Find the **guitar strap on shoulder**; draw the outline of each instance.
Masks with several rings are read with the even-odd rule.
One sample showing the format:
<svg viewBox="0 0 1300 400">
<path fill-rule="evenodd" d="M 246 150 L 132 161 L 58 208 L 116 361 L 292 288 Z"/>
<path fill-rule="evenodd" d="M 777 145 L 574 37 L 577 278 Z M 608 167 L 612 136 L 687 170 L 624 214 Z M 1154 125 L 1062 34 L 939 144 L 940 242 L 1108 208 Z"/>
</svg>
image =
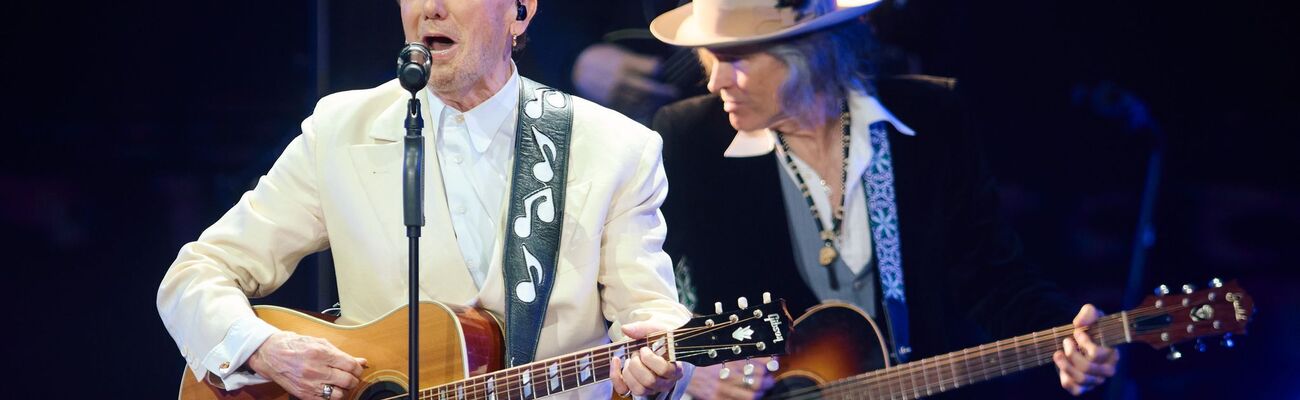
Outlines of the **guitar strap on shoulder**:
<svg viewBox="0 0 1300 400">
<path fill-rule="evenodd" d="M 879 274 L 883 309 L 892 345 L 891 353 L 898 362 L 907 362 L 911 352 L 908 337 L 908 313 L 904 287 L 897 207 L 892 160 L 888 138 L 888 128 L 886 122 L 876 122 L 870 126 L 870 141 L 873 148 L 873 158 L 867 171 L 863 177 L 868 209 L 869 221 Z"/>
<path fill-rule="evenodd" d="M 506 362 L 508 366 L 516 366 L 533 361 L 555 277 L 563 220 L 565 188 L 573 115 L 573 104 L 570 95 L 521 77 L 515 156 L 505 234 L 503 269 L 506 285 Z"/>
</svg>

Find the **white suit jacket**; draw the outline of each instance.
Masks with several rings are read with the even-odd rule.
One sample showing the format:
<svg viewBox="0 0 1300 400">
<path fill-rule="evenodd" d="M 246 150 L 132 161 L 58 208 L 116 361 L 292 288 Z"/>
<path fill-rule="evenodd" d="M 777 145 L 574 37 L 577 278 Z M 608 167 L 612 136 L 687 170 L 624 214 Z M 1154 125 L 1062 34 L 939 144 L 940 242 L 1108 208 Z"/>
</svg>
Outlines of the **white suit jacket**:
<svg viewBox="0 0 1300 400">
<path fill-rule="evenodd" d="M 360 323 L 373 320 L 407 303 L 407 250 L 401 195 L 403 118 L 409 94 L 392 80 L 376 88 L 334 94 L 321 99 L 297 136 L 258 184 L 194 242 L 184 245 L 161 283 L 156 303 L 163 321 L 195 376 L 204 376 L 215 346 L 222 342 L 233 321 L 253 314 L 247 298 L 265 296 L 284 283 L 304 256 L 329 248 L 333 253 L 343 318 L 339 323 Z M 537 351 L 538 359 L 572 352 L 622 338 L 621 324 L 651 320 L 673 327 L 684 323 L 691 314 L 677 302 L 670 258 L 660 249 L 667 231 L 659 208 L 668 190 L 661 159 L 662 140 L 656 133 L 613 111 L 574 96 L 574 114 L 559 263 Z M 488 277 L 480 291 L 473 282 L 458 248 L 442 188 L 436 151 L 426 151 L 426 222 L 421 239 L 421 299 L 478 306 L 503 315 L 506 295 L 501 268 L 503 240 L 498 234 Z M 608 399 L 608 386 L 602 392 L 581 392 Z M 438 133 L 426 128 L 426 144 Z M 435 126 L 425 114 L 425 127 Z M 613 322 L 606 332 L 605 319 Z"/>
</svg>

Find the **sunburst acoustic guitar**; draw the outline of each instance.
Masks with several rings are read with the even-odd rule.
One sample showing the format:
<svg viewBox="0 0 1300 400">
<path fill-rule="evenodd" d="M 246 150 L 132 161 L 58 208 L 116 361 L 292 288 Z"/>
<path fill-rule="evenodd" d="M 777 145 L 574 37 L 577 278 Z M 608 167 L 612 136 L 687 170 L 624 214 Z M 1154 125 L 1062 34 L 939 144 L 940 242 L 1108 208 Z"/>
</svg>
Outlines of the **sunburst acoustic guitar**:
<svg viewBox="0 0 1300 400">
<path fill-rule="evenodd" d="M 647 346 L 669 360 L 708 365 L 745 358 L 781 354 L 784 350 L 791 323 L 783 301 L 771 302 L 765 293 L 763 304 L 739 309 L 734 312 L 693 318 L 680 329 L 650 335 L 645 339 L 610 344 L 511 368 L 504 368 L 504 338 L 500 323 L 495 316 L 483 310 L 431 302 L 420 303 L 420 386 L 417 399 L 437 399 L 532 400 L 607 381 L 610 360 Z M 406 307 L 401 307 L 374 321 L 360 326 L 341 326 L 297 311 L 271 306 L 259 306 L 254 309 L 258 316 L 277 328 L 326 339 L 346 353 L 368 359 L 369 365 L 356 388 L 348 393 L 347 399 L 373 400 L 407 398 L 408 382 L 406 375 L 408 347 Z M 186 368 L 178 397 L 182 399 L 290 399 L 290 395 L 273 383 L 247 386 L 228 392 L 197 378 Z"/>
<path fill-rule="evenodd" d="M 777 384 L 765 394 L 765 399 L 917 399 L 1051 363 L 1053 352 L 1059 350 L 1063 339 L 1072 335 L 1074 327 L 1067 325 L 899 365 L 890 365 L 880 330 L 861 309 L 841 304 L 824 304 L 811 309 L 797 320 L 784 355 L 780 357 L 783 368 L 776 376 Z M 1169 359 L 1183 356 L 1170 345 L 1195 339 L 1197 348 L 1205 350 L 1200 338 L 1221 336 L 1223 345 L 1232 347 L 1233 335 L 1242 335 L 1255 310 L 1253 300 L 1235 281 L 1226 284 L 1214 278 L 1207 289 L 1197 291 L 1185 284 L 1181 293 L 1172 294 L 1165 285 L 1156 291 L 1160 296 L 1149 296 L 1136 308 L 1100 318 L 1088 332 L 1094 341 L 1110 346 L 1140 342 L 1158 349 L 1170 347 Z"/>
</svg>

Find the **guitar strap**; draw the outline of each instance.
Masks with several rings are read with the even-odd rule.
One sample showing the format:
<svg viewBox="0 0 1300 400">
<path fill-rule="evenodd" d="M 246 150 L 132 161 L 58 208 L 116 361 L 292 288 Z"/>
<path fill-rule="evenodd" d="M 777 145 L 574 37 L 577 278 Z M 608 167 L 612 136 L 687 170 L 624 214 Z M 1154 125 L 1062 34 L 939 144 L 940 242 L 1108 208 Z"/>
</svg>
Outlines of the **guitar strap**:
<svg viewBox="0 0 1300 400">
<path fill-rule="evenodd" d="M 555 277 L 563 220 L 565 189 L 573 114 L 573 104 L 570 95 L 521 77 L 515 156 L 505 234 L 503 269 L 506 285 L 506 366 L 516 366 L 533 361 Z"/>
<path fill-rule="evenodd" d="M 882 121 L 870 125 L 870 141 L 873 148 L 873 158 L 863 178 L 868 208 L 869 221 L 879 274 L 883 309 L 892 345 L 892 355 L 900 362 L 906 362 L 911 352 L 908 337 L 908 313 L 906 305 L 898 224 L 898 219 L 893 170 L 886 123 Z"/>
</svg>

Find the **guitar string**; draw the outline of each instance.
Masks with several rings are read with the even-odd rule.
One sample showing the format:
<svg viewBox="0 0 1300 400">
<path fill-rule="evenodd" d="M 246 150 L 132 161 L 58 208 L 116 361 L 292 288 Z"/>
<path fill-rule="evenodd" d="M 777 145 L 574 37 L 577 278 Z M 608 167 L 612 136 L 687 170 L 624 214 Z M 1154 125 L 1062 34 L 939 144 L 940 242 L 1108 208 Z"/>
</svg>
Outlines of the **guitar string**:
<svg viewBox="0 0 1300 400">
<path fill-rule="evenodd" d="M 945 378 L 943 369 L 951 369 L 956 364 L 938 358 L 918 361 L 917 364 L 901 370 L 851 383 L 841 383 L 832 387 L 825 388 L 822 393 L 828 397 L 835 397 L 846 392 L 860 394 L 866 389 L 868 398 L 875 397 L 871 392 L 899 393 L 905 396 L 913 396 L 930 395 L 958 387 L 964 381 L 968 384 L 1020 371 L 1032 366 L 1042 365 L 1051 356 L 1027 357 L 1019 355 L 1015 362 L 994 363 L 986 366 L 981 359 L 981 367 L 960 375 Z M 1063 338 L 1073 330 L 1059 332 L 1056 338 Z M 1043 350 L 1056 350 L 1055 345 L 1050 345 Z M 1046 343 L 1035 343 L 1027 346 L 1038 347 Z M 1047 342 L 1054 343 L 1055 339 Z"/>
<path fill-rule="evenodd" d="M 780 398 L 801 399 L 803 394 L 809 394 L 813 397 L 861 388 L 865 384 L 889 390 L 896 386 L 905 394 L 909 391 L 918 395 L 924 388 L 929 395 L 935 393 L 931 386 L 942 385 L 945 392 L 949 387 L 957 388 L 963 380 L 972 383 L 1005 375 L 1009 372 L 1014 372 L 1046 364 L 1051 358 L 1047 350 L 1060 350 L 1060 340 L 1071 335 L 1074 328 L 1072 324 L 1048 330 L 1015 337 L 975 348 L 974 352 L 966 349 L 890 368 L 873 371 L 836 381 L 821 387 L 793 391 Z M 1116 338 L 1116 343 L 1123 343 L 1117 339 L 1123 336 L 1126 326 L 1117 322 L 1119 314 L 1104 317 L 1105 321 L 1099 321 L 1097 331 L 1104 337 Z M 1031 356 L 1027 357 L 1016 354 L 1015 363 L 996 363 L 987 366 L 983 361 L 984 357 L 995 352 L 1000 353 L 1006 349 L 1028 350 Z M 1130 319 L 1185 310 L 1188 306 L 1172 305 L 1164 308 L 1147 307 L 1139 308 L 1128 313 Z M 952 369 L 957 362 L 964 362 L 967 367 L 972 360 L 980 361 L 981 366 L 964 372 L 965 380 L 958 376 L 942 379 L 942 367 L 946 366 Z M 926 385 L 922 387 L 916 387 L 916 369 L 921 369 L 922 380 Z M 935 383 L 929 382 L 929 376 L 938 375 Z M 902 381 L 903 377 L 913 381 L 910 385 Z M 1210 321 L 1201 321 L 1193 324 L 1205 325 Z M 949 359 L 945 361 L 939 360 L 946 355 Z M 910 391 L 902 386 L 911 386 Z M 1018 343 L 1028 340 L 1026 344 Z"/>
<path fill-rule="evenodd" d="M 942 355 L 923 360 L 905 364 L 892 368 L 874 371 L 832 383 L 823 388 L 815 388 L 808 393 L 816 396 L 818 391 L 824 394 L 837 393 L 846 390 L 854 389 L 862 384 L 873 384 L 884 383 L 886 388 L 891 381 L 902 377 L 897 376 L 889 377 L 887 373 L 876 373 L 884 371 L 896 375 L 907 372 L 913 382 L 911 391 L 919 395 L 921 389 L 915 387 L 915 375 L 914 370 L 919 369 L 926 383 L 925 387 L 927 394 L 932 394 L 934 391 L 928 387 L 935 385 L 928 383 L 929 369 L 934 369 L 941 378 L 943 372 L 938 369 L 945 365 L 950 366 L 954 364 L 953 358 L 957 357 L 959 361 L 967 362 L 995 352 L 999 352 L 1009 348 L 1017 348 L 1022 349 L 1033 347 L 1038 351 L 1042 351 L 1044 346 L 1048 349 L 1059 349 L 1059 342 L 1055 339 L 1061 339 L 1074 330 L 1072 324 L 1053 329 L 1016 337 L 993 343 L 992 346 L 980 346 L 975 353 L 958 356 L 953 356 L 958 353 L 967 353 L 970 349 L 957 352 L 948 353 L 949 360 L 944 362 L 938 360 Z M 451 386 L 455 383 L 467 382 L 475 386 L 475 389 L 464 391 L 463 396 L 469 396 L 478 395 L 480 391 L 486 391 L 486 377 L 498 374 L 508 370 L 503 370 L 492 374 L 479 376 L 457 382 L 442 385 L 429 389 L 433 391 L 429 396 L 437 396 L 436 389 L 447 386 Z M 972 371 L 967 371 L 964 375 L 969 378 L 965 379 L 974 383 L 973 379 L 977 374 L 984 378 L 979 381 L 994 377 L 1004 376 L 1008 370 L 1008 363 L 997 364 Z M 609 359 L 602 357 L 618 350 L 616 345 L 626 345 L 634 343 L 644 342 L 646 338 L 631 342 L 622 342 L 605 346 L 605 348 L 592 351 L 590 355 L 594 356 L 599 350 L 605 350 L 600 360 L 592 363 L 593 368 L 607 369 L 610 364 Z M 1019 361 L 1010 367 L 1010 372 L 1016 372 L 1030 367 L 1044 365 L 1043 355 L 1027 358 L 1017 355 Z M 1186 306 L 1177 305 L 1158 309 L 1149 306 L 1147 310 L 1136 309 L 1128 314 L 1133 318 L 1139 318 L 1151 314 L 1167 313 L 1187 308 Z M 522 380 L 509 379 L 523 375 L 519 374 L 505 375 L 506 391 L 493 389 L 497 393 L 507 393 L 507 399 L 512 388 L 522 390 L 523 385 L 515 387 L 510 383 L 517 382 L 522 383 Z M 729 325 L 747 321 L 754 318 L 748 318 L 736 322 L 726 321 L 713 327 L 701 328 L 689 328 L 701 331 L 713 331 Z M 943 388 L 948 383 L 953 383 L 952 388 L 959 387 L 960 376 L 948 379 L 940 379 L 937 383 Z M 566 373 L 560 376 L 565 379 L 581 373 L 581 371 L 574 371 L 573 375 L 566 372 L 580 366 L 575 364 L 562 368 Z M 859 384 L 854 384 L 845 381 L 856 381 L 865 378 L 872 381 Z M 1109 327 L 1119 329 L 1121 335 L 1125 327 L 1122 323 Z M 1113 322 L 1118 315 L 1108 316 L 1109 321 L 1099 321 L 1099 326 L 1105 322 Z M 1044 338 L 1035 338 L 1046 332 L 1052 332 L 1052 335 Z M 586 384 L 587 385 L 601 382 L 610 378 L 606 377 Z M 1027 344 L 1018 344 L 1027 337 L 1033 342 Z M 879 379 L 871 379 L 869 375 L 880 375 Z M 484 379 L 483 383 L 472 383 L 479 379 Z M 421 390 L 420 395 L 423 400 L 425 390 Z M 1098 331 L 1104 332 L 1107 327 L 1102 327 Z M 702 346 L 686 346 L 685 348 L 704 347 Z M 725 349 L 729 346 L 719 346 L 719 349 Z M 782 397 L 795 399 L 803 397 Z M 482 386 L 483 390 L 478 390 L 477 386 Z M 927 368 L 926 363 L 933 366 Z M 698 354 L 706 351 L 693 352 Z M 572 355 L 584 354 L 580 352 Z M 545 379 L 552 379 L 548 375 Z M 901 389 L 904 393 L 908 389 Z M 652 336 L 665 336 L 661 334 Z M 572 360 L 566 363 L 572 364 Z M 400 398 L 406 395 L 394 397 Z M 522 369 L 523 366 L 515 368 Z M 564 358 L 565 356 L 555 358 Z"/>
<path fill-rule="evenodd" d="M 468 397 L 490 392 L 499 393 L 504 392 L 496 388 L 496 382 L 503 382 L 507 391 L 513 389 L 523 389 L 522 385 L 515 387 L 513 383 L 522 382 L 522 379 L 515 379 L 523 376 L 524 367 L 535 366 L 546 363 L 550 359 L 515 367 L 422 389 L 418 392 L 421 399 L 427 396 L 436 396 L 439 389 L 448 388 L 451 392 Z M 588 355 L 603 361 L 592 361 L 592 368 L 607 368 L 610 364 L 608 356 L 617 351 L 631 349 L 636 351 L 645 346 L 646 338 L 634 341 L 614 343 L 595 348 L 588 352 L 577 352 L 551 358 L 556 360 L 583 355 Z M 677 331 L 686 333 L 674 336 L 674 344 L 697 336 L 733 325 L 757 319 L 759 317 L 747 317 L 733 322 L 728 319 L 711 327 L 682 328 Z M 575 363 L 578 359 L 558 362 L 564 365 L 559 368 L 561 373 L 557 376 L 561 379 L 575 377 L 582 373 L 580 365 Z M 486 384 L 488 376 L 494 378 L 494 388 L 489 390 Z M 667 336 L 661 332 L 649 336 L 656 339 Z M 609 378 L 599 380 L 576 386 L 577 387 L 593 384 Z M 457 385 L 462 385 L 463 394 L 453 388 Z M 717 349 L 729 349 L 731 346 L 718 346 Z M 696 355 L 708 352 L 703 351 L 690 354 Z M 518 373 L 505 373 L 512 370 L 518 370 Z M 395 398 L 406 397 L 405 393 Z M 548 374 L 545 379 L 552 379 Z"/>
<path fill-rule="evenodd" d="M 981 381 L 1005 375 L 1009 372 L 1017 372 L 1028 368 L 1047 364 L 1052 359 L 1046 350 L 1060 350 L 1057 340 L 1068 336 L 1074 328 L 1066 326 L 1053 334 L 1050 341 L 1041 341 L 1022 346 L 1028 348 L 1032 347 L 1030 358 L 1016 354 L 1015 363 L 995 363 L 987 366 L 981 359 L 981 367 L 967 372 L 965 380 L 971 383 L 977 379 Z M 940 360 L 942 355 L 919 361 L 917 365 L 909 369 L 912 376 L 907 377 L 913 381 L 911 391 L 919 394 L 923 388 L 932 394 L 934 385 L 941 385 L 943 390 L 960 385 L 960 376 L 946 379 L 941 376 L 947 373 L 942 370 L 943 365 L 953 369 L 954 363 Z M 1112 317 L 1109 326 L 1103 326 L 1097 331 L 1104 335 L 1109 332 L 1115 343 L 1124 343 L 1117 339 L 1123 335 L 1125 326 L 1121 323 L 1117 325 Z M 870 381 L 885 383 L 888 389 L 888 384 L 897 383 L 903 387 L 907 382 L 898 382 L 902 377 L 879 374 Z M 920 375 L 926 386 L 916 386 L 916 368 L 922 368 Z M 1188 308 L 1183 306 L 1171 306 L 1167 310 L 1176 311 Z M 1204 326 L 1213 322 L 1203 321 L 1192 324 Z M 846 385 L 842 383 L 835 386 L 843 386 L 849 389 L 855 389 L 854 385 Z M 1137 312 L 1135 317 L 1141 317 L 1152 313 Z M 929 378 L 936 375 L 936 382 L 929 382 Z M 955 352 L 948 354 L 949 358 L 954 357 Z M 1154 313 L 1167 313 L 1163 309 Z M 1023 337 L 1017 337 L 1015 341 L 1021 341 Z M 904 392 L 909 391 L 905 388 L 899 388 Z M 854 379 L 851 383 L 857 383 Z"/>
<path fill-rule="evenodd" d="M 929 383 L 930 370 L 940 374 L 944 373 L 940 368 L 945 365 L 952 369 L 955 364 L 954 358 L 968 366 L 970 360 L 980 360 L 981 367 L 970 370 L 964 374 L 971 383 L 976 377 L 985 379 L 1004 375 L 1007 370 L 1016 371 L 1026 369 L 1026 364 L 1035 366 L 1044 364 L 1044 354 L 1029 360 L 1022 356 L 1016 363 L 985 365 L 981 357 L 1008 348 L 1000 345 L 1011 344 L 1025 341 L 1025 337 L 1029 336 L 1030 344 L 1020 346 L 1024 348 L 1034 347 L 1034 351 L 1059 350 L 1057 339 L 1062 339 L 1073 331 L 1073 327 L 1069 325 L 1047 330 L 1002 341 L 991 346 L 982 346 L 971 353 L 969 349 L 947 354 L 949 361 L 940 361 L 942 355 L 892 368 L 873 371 L 841 380 L 821 388 L 812 388 L 813 391 L 826 391 L 826 394 L 852 389 L 856 389 L 865 384 L 890 390 L 896 386 L 905 394 L 909 392 L 919 395 L 922 389 L 928 389 L 929 393 L 935 392 L 930 387 L 941 383 L 946 391 L 948 386 L 957 387 L 963 379 L 956 377 L 949 379 L 939 379 L 934 383 Z M 1100 333 L 1108 331 L 1114 336 L 1117 332 L 1122 335 L 1124 326 L 1113 324 L 1101 325 Z M 916 385 L 915 369 L 921 369 L 922 381 L 927 384 L 924 388 Z M 1140 317 L 1147 315 L 1138 309 L 1129 316 Z M 906 374 L 911 383 L 900 381 L 905 377 L 898 374 Z M 1114 317 L 1107 317 L 1101 324 L 1114 321 Z M 1036 339 L 1035 337 L 1046 333 L 1051 335 Z M 911 391 L 903 386 L 912 387 Z"/>
<path fill-rule="evenodd" d="M 1074 330 L 1072 324 L 1049 330 L 1020 336 L 993 343 L 991 346 L 981 346 L 972 354 L 966 354 L 970 349 L 957 352 L 948 353 L 949 360 L 940 362 L 939 359 L 942 355 L 901 365 L 897 367 L 869 372 L 852 378 L 847 378 L 830 384 L 824 387 L 804 392 L 813 395 L 838 393 L 847 390 L 855 389 L 863 384 L 871 384 L 877 386 L 881 382 L 887 388 L 901 377 L 888 375 L 898 375 L 906 372 L 913 385 L 911 392 L 920 395 L 921 388 L 915 387 L 915 370 L 919 368 L 924 380 L 927 395 L 935 392 L 929 386 L 940 385 L 940 392 L 945 391 L 947 386 L 954 388 L 960 387 L 960 376 L 946 379 L 942 378 L 943 372 L 940 368 L 946 365 L 950 367 L 954 364 L 953 358 L 958 358 L 959 361 L 968 362 L 996 352 L 1000 352 L 1008 348 L 1017 348 L 1017 350 L 1033 347 L 1033 351 L 1043 351 L 1047 349 L 1060 349 L 1057 340 L 1065 337 Z M 1041 355 L 1034 357 L 1023 357 L 1016 353 L 1017 361 L 1014 365 L 1002 363 L 966 372 L 968 384 L 973 383 L 976 375 L 983 377 L 979 381 L 1005 375 L 1008 371 L 1015 372 L 1036 366 L 1040 366 L 1046 363 Z M 475 388 L 457 395 L 466 396 L 475 396 L 481 392 L 486 392 L 486 377 L 497 375 L 507 370 L 503 370 L 487 375 L 482 375 L 420 391 L 421 399 L 425 398 L 424 392 L 431 391 L 430 398 L 437 397 L 437 389 L 447 386 L 452 386 L 456 383 L 468 383 Z M 593 368 L 607 369 L 611 363 L 608 358 L 602 357 L 618 350 L 626 350 L 626 347 L 621 349 L 615 347 L 636 343 L 643 347 L 645 339 L 631 342 L 622 342 L 608 345 L 594 351 L 587 355 L 594 356 L 598 351 L 605 350 L 600 359 L 592 363 Z M 1133 318 L 1138 318 L 1151 314 L 1157 314 L 1186 309 L 1186 306 L 1176 305 L 1170 307 L 1157 309 L 1151 306 L 1146 309 L 1136 309 L 1128 315 Z M 517 388 L 511 383 L 522 383 L 521 379 L 510 379 L 523 375 L 521 374 L 503 375 L 506 390 L 498 390 L 495 386 L 493 391 L 497 393 L 506 393 L 508 399 L 510 392 L 514 389 L 521 391 L 525 387 L 521 384 Z M 685 331 L 692 329 L 702 332 L 693 336 L 754 319 L 747 318 L 736 322 L 726 321 L 713 327 L 681 329 Z M 1102 327 L 1096 331 L 1104 332 L 1108 329 L 1112 330 L 1118 329 L 1122 335 L 1125 326 L 1121 324 L 1114 324 L 1108 327 L 1101 325 L 1106 322 L 1113 322 L 1119 314 L 1106 317 L 1110 321 L 1099 321 L 1098 326 Z M 569 378 L 582 372 L 576 371 L 570 375 L 567 371 L 580 367 L 576 363 L 562 368 L 566 373 L 559 375 L 561 379 Z M 934 369 L 940 379 L 935 383 L 928 383 L 929 369 Z M 579 387 L 601 382 L 610 379 L 607 377 L 574 387 Z M 856 384 L 847 381 L 855 381 L 868 378 L 871 382 L 863 382 Z M 786 394 L 797 394 L 793 397 L 782 397 L 794 399 L 804 398 L 794 392 Z M 1046 332 L 1051 332 L 1051 335 L 1043 338 L 1036 338 Z M 901 387 L 903 383 L 899 382 L 901 392 L 906 395 L 907 389 Z M 1019 344 L 1027 338 L 1032 342 L 1026 344 Z M 694 348 L 707 346 L 685 346 L 681 348 Z M 718 349 L 726 349 L 730 346 L 719 346 Z M 691 353 L 700 354 L 708 351 L 697 351 Z M 482 379 L 485 381 L 477 383 L 472 381 Z M 965 353 L 960 356 L 955 356 L 958 352 Z M 874 379 L 870 375 L 881 375 Z M 651 336 L 666 336 L 661 334 Z M 567 356 L 555 357 L 561 359 Z M 1118 332 L 1111 332 L 1112 336 Z M 584 354 L 580 352 L 572 355 Z M 566 364 L 573 364 L 569 360 Z M 394 398 L 406 397 L 402 395 Z M 552 379 L 548 375 L 546 379 Z M 1050 360 L 1050 355 L 1046 358 Z M 525 366 L 515 368 L 520 369 Z"/>
<path fill-rule="evenodd" d="M 510 398 L 513 393 L 518 392 L 522 394 L 522 390 L 525 386 L 522 379 L 511 379 L 522 375 L 523 373 L 506 378 L 494 381 L 493 389 L 489 391 L 486 384 L 486 375 L 481 375 L 464 381 L 468 383 L 460 390 L 454 389 L 455 384 L 446 384 L 421 390 L 421 398 L 435 398 L 439 395 L 438 390 L 448 386 L 453 386 L 446 391 L 454 394 L 463 391 L 465 398 L 476 398 L 476 396 L 493 393 L 500 394 L 505 394 L 505 398 Z M 540 383 L 545 384 L 547 380 L 561 379 L 561 391 L 565 391 L 602 382 L 609 379 L 607 374 L 605 378 L 599 378 L 597 371 L 606 373 L 611 364 L 610 358 L 604 358 L 602 354 L 596 361 L 592 361 L 588 373 L 599 379 L 588 381 L 580 378 L 581 370 L 580 365 L 569 365 L 559 368 L 561 372 L 554 377 L 540 374 L 535 376 L 530 376 L 529 384 L 535 387 Z M 565 386 L 564 381 L 579 375 L 575 380 L 577 385 L 571 387 Z M 694 351 L 689 354 L 703 354 L 708 351 Z M 540 396 L 531 396 L 530 398 L 537 398 Z M 556 392 L 549 392 L 548 396 Z M 397 397 L 405 397 L 405 394 Z"/>
<path fill-rule="evenodd" d="M 577 357 L 584 354 L 591 356 L 593 365 L 607 359 L 606 357 L 620 350 L 635 349 L 645 345 L 646 339 L 639 339 L 634 341 L 613 343 L 590 349 L 590 353 L 579 352 L 562 355 L 519 366 L 496 371 L 486 374 L 469 377 L 459 380 L 421 389 L 419 393 L 422 399 L 426 396 L 425 391 L 435 396 L 439 389 L 448 388 L 451 393 L 459 392 L 454 388 L 459 384 L 466 397 L 479 391 L 478 386 L 485 386 L 481 391 L 486 391 L 486 380 L 490 377 L 499 382 L 508 383 L 524 375 L 524 369 L 528 368 L 530 378 L 533 378 L 532 371 L 542 371 L 545 378 L 550 379 L 544 372 L 549 368 L 544 364 L 555 359 L 561 373 L 556 377 L 565 378 L 572 377 L 581 373 L 580 369 L 579 358 L 565 361 L 565 357 Z M 662 335 L 662 332 L 648 336 L 651 338 Z M 567 371 L 578 368 L 570 375 Z M 403 394 L 399 398 L 407 396 Z"/>
<path fill-rule="evenodd" d="M 869 384 L 880 382 L 886 385 L 873 385 L 872 390 L 880 391 L 879 386 L 891 391 L 893 387 L 899 387 L 900 391 L 904 393 L 909 392 L 918 395 L 924 390 L 928 393 L 934 393 L 934 386 L 939 385 L 941 388 L 940 392 L 945 391 L 951 387 L 959 387 L 963 379 L 956 377 L 949 379 L 936 379 L 936 382 L 930 382 L 929 378 L 937 374 L 936 378 L 942 378 L 942 374 L 947 374 L 942 369 L 943 365 L 954 369 L 954 363 L 939 360 L 945 356 L 937 356 L 930 359 L 921 361 L 919 365 L 910 369 L 921 368 L 921 380 L 926 386 L 918 386 L 916 376 L 907 377 L 913 381 L 911 385 L 907 385 L 908 382 L 898 382 L 901 377 L 893 376 L 883 380 L 879 377 L 872 377 L 869 382 L 862 382 Z M 968 384 L 977 380 L 982 381 L 989 378 L 1002 376 L 1010 372 L 1016 372 L 1032 367 L 1044 365 L 1051 361 L 1049 355 L 1045 350 L 1057 350 L 1061 349 L 1054 340 L 1043 343 L 1035 343 L 1024 346 L 1041 352 L 1033 357 L 1015 356 L 1020 357 L 1015 363 L 995 363 L 986 367 L 983 360 L 979 360 L 982 368 L 978 368 L 965 374 Z M 1123 343 L 1118 338 L 1124 334 L 1124 324 L 1115 324 L 1112 317 L 1110 326 L 1104 326 L 1099 332 L 1103 334 L 1109 333 L 1116 343 Z M 1073 329 L 1067 326 L 1055 334 L 1052 339 L 1060 339 L 1065 337 Z M 1133 316 L 1139 318 L 1152 313 L 1137 312 Z M 1181 310 L 1187 308 L 1182 306 L 1170 306 L 1171 310 Z M 1013 342 L 1023 341 L 1024 336 L 1008 341 Z M 1203 326 L 1209 322 L 1198 322 L 1193 324 Z M 1165 309 L 1153 311 L 1155 313 L 1166 313 Z M 969 359 L 964 359 L 964 365 L 969 366 Z M 956 352 L 949 354 L 949 358 L 955 357 Z M 847 386 L 847 389 L 857 389 L 852 386 Z M 911 386 L 910 390 L 904 386 Z M 837 386 L 846 386 L 841 383 Z"/>
</svg>

